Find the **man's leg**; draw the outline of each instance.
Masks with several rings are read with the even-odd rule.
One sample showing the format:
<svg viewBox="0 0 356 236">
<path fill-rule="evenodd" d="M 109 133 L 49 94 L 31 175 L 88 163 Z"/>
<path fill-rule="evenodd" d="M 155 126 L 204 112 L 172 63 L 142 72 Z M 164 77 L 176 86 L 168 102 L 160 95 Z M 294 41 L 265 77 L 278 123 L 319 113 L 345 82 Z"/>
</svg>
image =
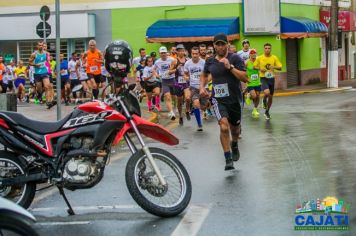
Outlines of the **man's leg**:
<svg viewBox="0 0 356 236">
<path fill-rule="evenodd" d="M 231 151 L 230 146 L 230 141 L 229 124 L 228 119 L 225 117 L 224 117 L 219 121 L 220 131 L 220 138 L 221 144 L 224 152 L 225 162 L 226 160 L 225 170 L 230 170 L 234 169 L 234 165 L 233 163 Z"/>
<path fill-rule="evenodd" d="M 190 120 L 191 119 L 190 115 L 191 107 L 191 95 L 190 90 L 191 89 L 187 88 L 185 89 L 184 90 L 184 94 L 186 109 L 186 114 L 187 120 Z"/>
</svg>

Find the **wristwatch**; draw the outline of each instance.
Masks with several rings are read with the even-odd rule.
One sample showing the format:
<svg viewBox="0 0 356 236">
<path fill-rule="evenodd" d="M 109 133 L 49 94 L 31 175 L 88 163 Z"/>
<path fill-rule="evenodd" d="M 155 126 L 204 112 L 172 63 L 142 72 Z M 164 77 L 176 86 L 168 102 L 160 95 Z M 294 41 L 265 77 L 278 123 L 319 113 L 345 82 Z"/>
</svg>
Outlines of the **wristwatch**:
<svg viewBox="0 0 356 236">
<path fill-rule="evenodd" d="M 229 71 L 230 69 L 230 71 L 235 68 L 235 66 L 231 64 L 230 65 Z"/>
</svg>

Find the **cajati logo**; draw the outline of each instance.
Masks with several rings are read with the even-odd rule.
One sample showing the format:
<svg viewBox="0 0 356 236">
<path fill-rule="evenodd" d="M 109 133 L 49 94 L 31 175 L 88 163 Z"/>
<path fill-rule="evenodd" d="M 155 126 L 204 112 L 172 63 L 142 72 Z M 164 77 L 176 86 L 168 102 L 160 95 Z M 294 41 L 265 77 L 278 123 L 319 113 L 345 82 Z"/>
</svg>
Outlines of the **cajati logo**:
<svg viewBox="0 0 356 236">
<path fill-rule="evenodd" d="M 349 230 L 349 218 L 348 213 L 350 208 L 350 204 L 346 204 L 343 200 L 339 200 L 334 197 L 327 197 L 322 200 L 318 198 L 308 201 L 302 202 L 304 203 L 296 205 L 295 218 L 295 230 Z"/>
</svg>

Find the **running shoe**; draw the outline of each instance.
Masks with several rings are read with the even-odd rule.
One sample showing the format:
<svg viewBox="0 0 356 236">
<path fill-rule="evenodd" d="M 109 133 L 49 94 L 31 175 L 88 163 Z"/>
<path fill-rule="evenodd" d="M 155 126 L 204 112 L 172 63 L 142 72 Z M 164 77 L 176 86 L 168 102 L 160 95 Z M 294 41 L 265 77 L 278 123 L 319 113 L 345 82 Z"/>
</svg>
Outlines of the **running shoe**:
<svg viewBox="0 0 356 236">
<path fill-rule="evenodd" d="M 234 167 L 233 161 L 230 157 L 229 159 L 226 159 L 225 171 L 236 169 Z"/>
<path fill-rule="evenodd" d="M 245 95 L 245 103 L 248 105 L 252 104 L 251 103 L 250 93 L 249 95 L 249 93 Z"/>
<path fill-rule="evenodd" d="M 239 160 L 240 156 L 239 148 L 237 147 L 231 147 L 232 153 L 232 158 L 234 162 L 235 160 L 235 162 Z"/>
<path fill-rule="evenodd" d="M 203 127 L 202 126 L 198 126 L 197 131 L 203 131 Z"/>
<path fill-rule="evenodd" d="M 259 114 L 260 115 L 256 108 L 253 108 L 252 115 L 253 118 L 259 118 Z"/>
<path fill-rule="evenodd" d="M 188 112 L 186 112 L 186 117 L 189 122 L 191 119 L 190 113 Z"/>
<path fill-rule="evenodd" d="M 172 110 L 168 115 L 170 120 L 174 121 L 176 119 L 175 114 Z"/>
<path fill-rule="evenodd" d="M 270 120 L 271 118 L 270 113 L 269 115 L 269 111 L 266 111 L 264 115 L 266 119 L 266 120 Z"/>
<path fill-rule="evenodd" d="M 179 123 L 182 127 L 183 123 L 183 117 L 180 117 L 179 119 Z"/>
</svg>

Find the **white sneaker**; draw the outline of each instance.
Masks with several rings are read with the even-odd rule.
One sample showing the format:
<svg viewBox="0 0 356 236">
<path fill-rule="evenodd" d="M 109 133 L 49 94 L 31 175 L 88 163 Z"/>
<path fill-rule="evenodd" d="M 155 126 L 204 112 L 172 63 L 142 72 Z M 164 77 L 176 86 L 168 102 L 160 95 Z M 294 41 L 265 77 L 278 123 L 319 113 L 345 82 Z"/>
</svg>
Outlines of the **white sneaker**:
<svg viewBox="0 0 356 236">
<path fill-rule="evenodd" d="M 172 121 L 176 119 L 175 114 L 172 110 L 168 115 L 169 117 Z"/>
</svg>

